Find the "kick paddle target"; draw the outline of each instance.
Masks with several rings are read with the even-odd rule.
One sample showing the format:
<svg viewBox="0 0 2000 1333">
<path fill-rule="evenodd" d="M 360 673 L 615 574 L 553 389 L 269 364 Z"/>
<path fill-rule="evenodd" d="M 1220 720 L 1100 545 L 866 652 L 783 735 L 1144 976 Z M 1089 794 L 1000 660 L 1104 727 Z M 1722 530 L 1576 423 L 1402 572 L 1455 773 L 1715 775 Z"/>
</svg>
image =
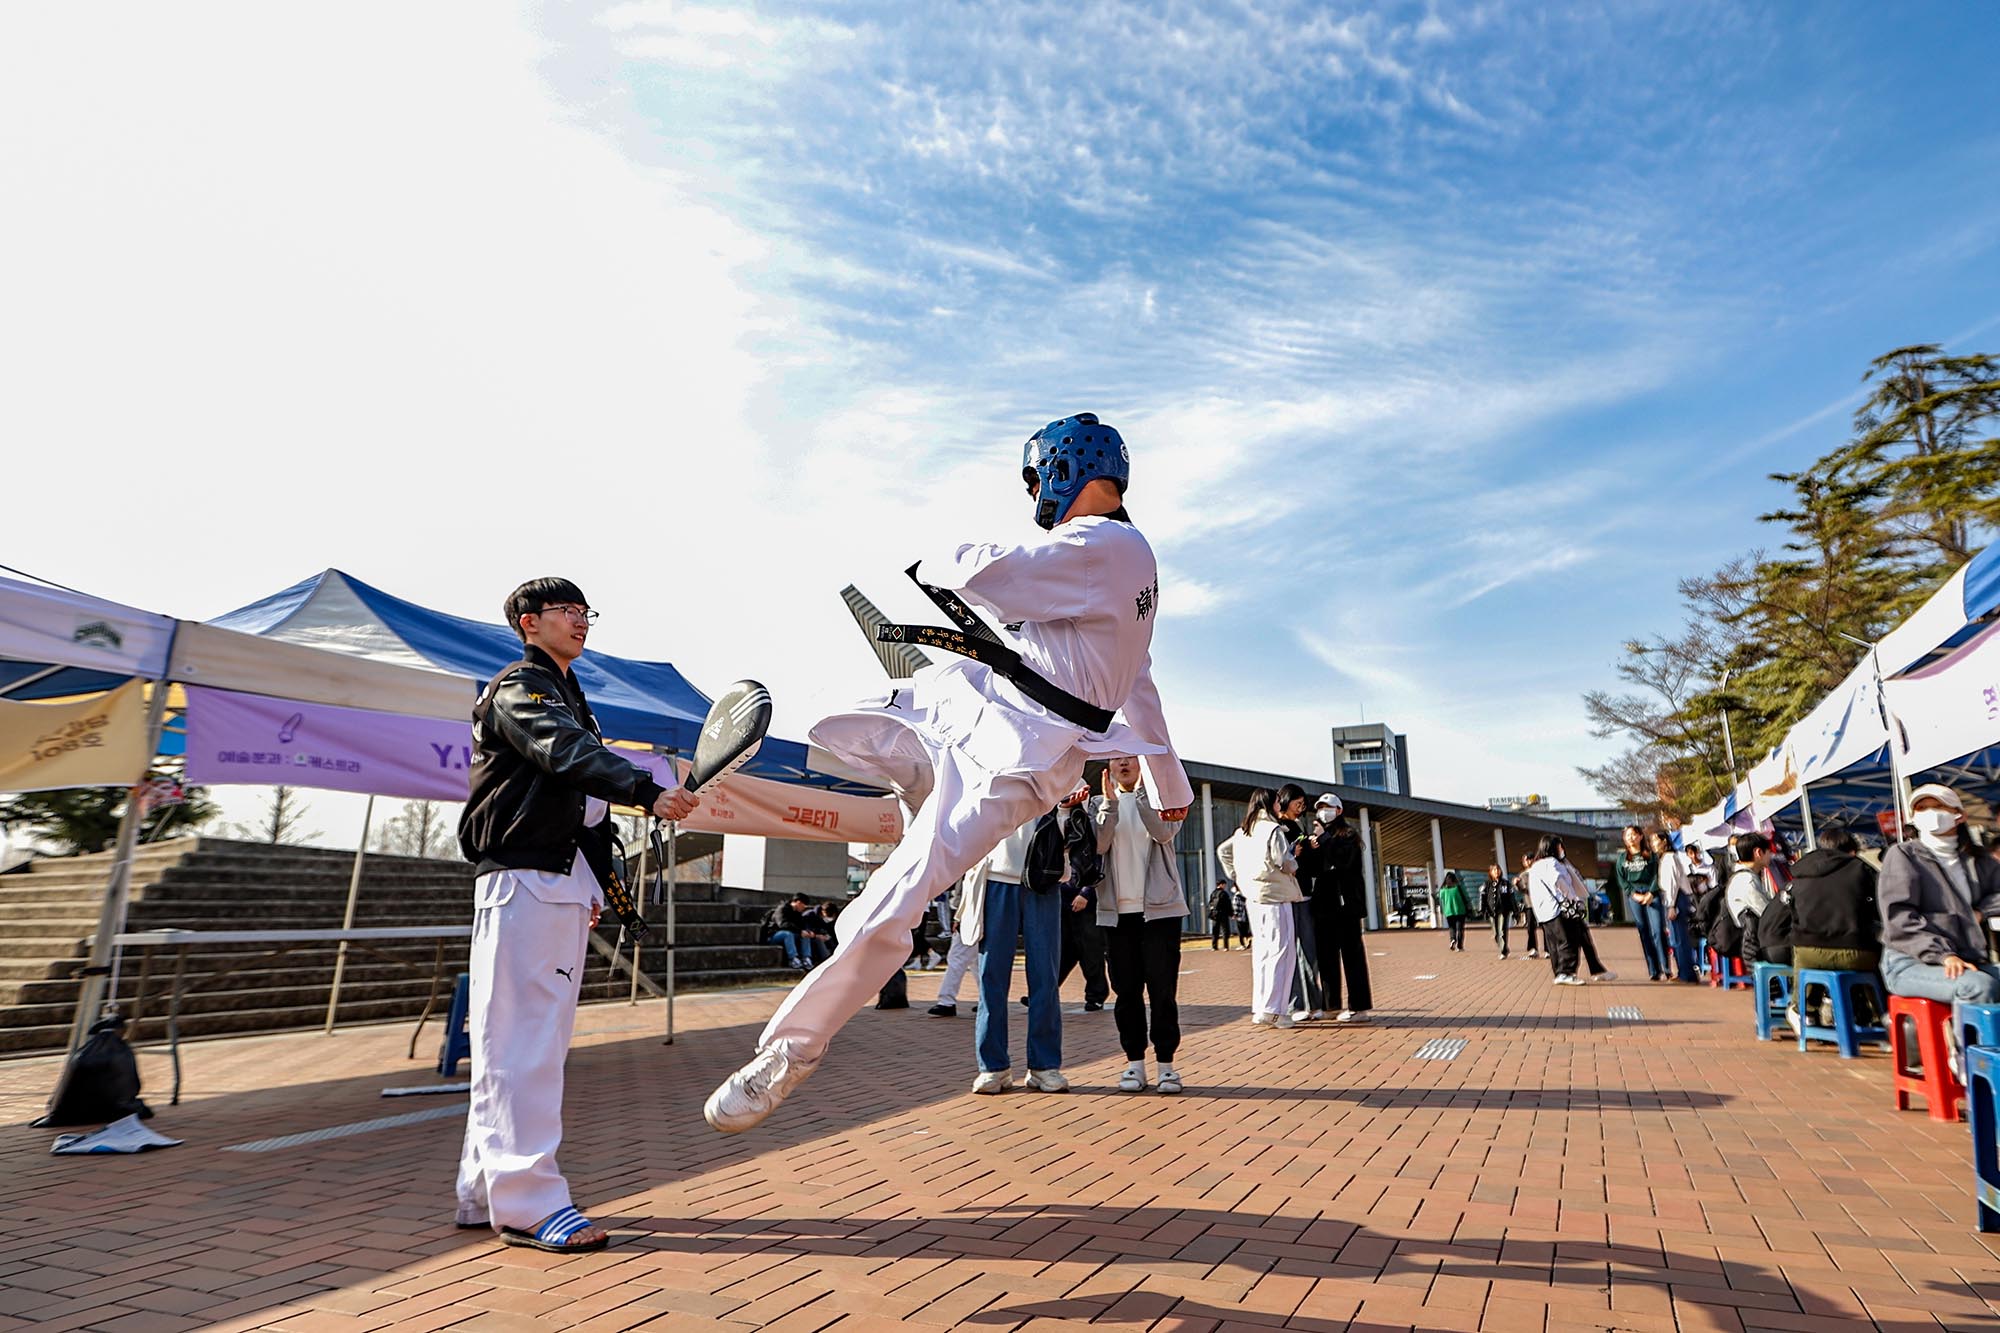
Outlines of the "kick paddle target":
<svg viewBox="0 0 2000 1333">
<path fill-rule="evenodd" d="M 691 768 L 684 788 L 696 792 L 725 778 L 755 756 L 768 731 L 773 710 L 770 692 L 754 679 L 737 681 L 714 702 L 707 716 L 693 754 Z"/>
</svg>

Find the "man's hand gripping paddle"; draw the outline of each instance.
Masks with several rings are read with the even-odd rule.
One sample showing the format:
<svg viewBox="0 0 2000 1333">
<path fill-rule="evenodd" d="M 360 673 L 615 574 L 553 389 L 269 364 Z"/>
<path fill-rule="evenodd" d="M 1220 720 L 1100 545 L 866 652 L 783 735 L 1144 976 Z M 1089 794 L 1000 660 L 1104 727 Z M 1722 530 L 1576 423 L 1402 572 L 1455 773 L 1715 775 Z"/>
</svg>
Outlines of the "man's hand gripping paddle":
<svg viewBox="0 0 2000 1333">
<path fill-rule="evenodd" d="M 690 771 L 681 790 L 689 795 L 718 784 L 755 756 L 768 732 L 773 709 L 769 691 L 757 681 L 737 681 L 710 707 L 694 750 Z M 622 927 L 638 940 L 648 932 L 634 895 L 623 879 L 622 868 L 626 860 L 623 844 L 613 831 L 610 836 L 617 849 L 605 873 L 599 876 L 608 902 Z M 648 832 L 655 865 L 665 865 L 666 851 L 655 820 Z"/>
</svg>

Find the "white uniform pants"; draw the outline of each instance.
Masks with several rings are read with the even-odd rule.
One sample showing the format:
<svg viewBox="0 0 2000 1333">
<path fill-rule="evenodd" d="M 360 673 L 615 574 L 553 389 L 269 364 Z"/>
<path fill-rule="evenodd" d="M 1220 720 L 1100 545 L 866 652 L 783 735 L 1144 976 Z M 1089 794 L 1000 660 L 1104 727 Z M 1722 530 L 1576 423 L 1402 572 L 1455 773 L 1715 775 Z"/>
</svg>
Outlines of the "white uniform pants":
<svg viewBox="0 0 2000 1333">
<path fill-rule="evenodd" d="M 1289 1014 L 1291 989 L 1296 960 L 1296 940 L 1291 903 L 1268 904 L 1250 901 L 1247 905 L 1251 927 L 1253 976 L 1252 1008 L 1256 1014 Z"/>
<path fill-rule="evenodd" d="M 840 1027 L 878 992 L 909 956 L 912 932 L 933 900 L 1030 818 L 1052 808 L 1080 779 L 1083 759 L 1072 751 L 1058 770 L 1033 775 L 989 773 L 953 747 L 929 749 L 933 781 L 927 798 L 909 821 L 902 841 L 835 920 L 836 952 L 794 986 L 760 1037 L 760 1049 L 784 1040 L 790 1053 L 816 1061 Z"/>
<path fill-rule="evenodd" d="M 458 1220 L 527 1230 L 571 1202 L 570 1190 L 554 1159 L 560 1142 L 564 1066 L 571 1039 L 587 944 L 589 907 L 571 903 L 544 903 L 525 887 L 516 887 L 505 903 L 476 910 L 470 949 L 469 1034 L 471 1049 L 471 1101 L 457 1186 Z"/>
<path fill-rule="evenodd" d="M 945 970 L 940 983 L 938 1002 L 954 1006 L 965 974 L 977 955 L 977 947 L 964 942 L 954 929 L 946 959 Z"/>
</svg>

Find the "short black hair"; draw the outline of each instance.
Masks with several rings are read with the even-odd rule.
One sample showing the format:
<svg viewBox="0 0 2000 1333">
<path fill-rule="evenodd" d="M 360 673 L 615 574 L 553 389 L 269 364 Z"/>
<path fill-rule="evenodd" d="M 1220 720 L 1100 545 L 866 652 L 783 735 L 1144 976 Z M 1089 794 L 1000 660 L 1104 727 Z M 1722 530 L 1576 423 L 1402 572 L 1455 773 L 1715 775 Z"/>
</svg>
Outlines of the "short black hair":
<svg viewBox="0 0 2000 1333">
<path fill-rule="evenodd" d="M 1758 852 L 1769 850 L 1772 845 L 1770 840 L 1761 832 L 1746 832 L 1736 835 L 1734 842 L 1735 857 L 1740 861 L 1751 861 Z"/>
<path fill-rule="evenodd" d="M 1817 841 L 1820 847 L 1844 854 L 1853 855 L 1860 851 L 1860 841 L 1850 828 L 1843 825 L 1835 825 L 1818 834 Z"/>
<path fill-rule="evenodd" d="M 588 601 L 578 586 L 569 580 L 557 577 L 545 577 L 528 581 L 516 588 L 506 599 L 504 610 L 507 626 L 525 642 L 525 636 L 519 624 L 522 615 L 538 613 L 548 606 L 572 603 L 588 607 Z"/>
<path fill-rule="evenodd" d="M 789 897 L 791 902 L 801 902 L 810 904 L 811 900 L 809 896 L 803 892 L 796 892 Z"/>
</svg>

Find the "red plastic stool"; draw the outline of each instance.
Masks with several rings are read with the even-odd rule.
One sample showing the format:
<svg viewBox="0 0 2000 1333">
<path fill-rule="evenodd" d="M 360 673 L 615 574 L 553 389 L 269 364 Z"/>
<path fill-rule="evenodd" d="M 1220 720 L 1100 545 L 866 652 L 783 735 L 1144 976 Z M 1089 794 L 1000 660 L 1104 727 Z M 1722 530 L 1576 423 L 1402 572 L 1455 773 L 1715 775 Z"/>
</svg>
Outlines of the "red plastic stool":
<svg viewBox="0 0 2000 1333">
<path fill-rule="evenodd" d="M 1753 984 L 1753 980 L 1740 957 L 1723 958 L 1712 948 L 1707 951 L 1709 964 L 1708 973 L 1708 985 L 1726 989 L 1739 986 L 1749 989 Z"/>
<path fill-rule="evenodd" d="M 1959 1101 L 1967 1095 L 1964 1086 L 1952 1074 L 1947 1054 L 1953 1006 L 1931 1000 L 1894 995 L 1888 998 L 1888 1019 L 1896 1103 L 1898 1110 L 1909 1110 L 1911 1094 L 1924 1096 L 1931 1119 L 1959 1121 Z"/>
</svg>

